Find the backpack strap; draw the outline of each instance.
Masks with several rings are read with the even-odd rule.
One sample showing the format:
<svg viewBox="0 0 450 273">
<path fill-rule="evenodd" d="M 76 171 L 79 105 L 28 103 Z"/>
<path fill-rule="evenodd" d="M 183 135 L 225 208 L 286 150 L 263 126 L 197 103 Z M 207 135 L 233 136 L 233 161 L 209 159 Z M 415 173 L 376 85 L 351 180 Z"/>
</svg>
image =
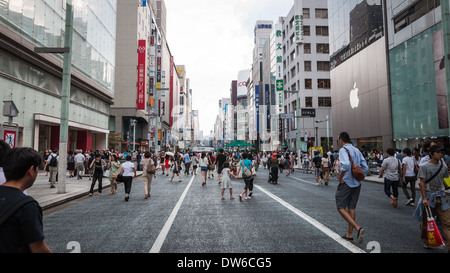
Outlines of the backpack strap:
<svg viewBox="0 0 450 273">
<path fill-rule="evenodd" d="M 17 200 L 11 204 L 10 203 L 9 207 L 2 209 L 0 213 L 0 226 L 10 217 L 21 207 L 28 203 L 35 202 L 37 203 L 37 201 L 33 199 L 34 198 L 28 196 L 24 196 L 24 198 L 19 198 L 21 199 Z"/>
<path fill-rule="evenodd" d="M 427 184 L 433 180 L 440 172 L 442 170 L 443 164 L 441 160 L 440 162 L 440 166 L 438 170 L 433 176 L 426 180 L 426 184 Z"/>
</svg>

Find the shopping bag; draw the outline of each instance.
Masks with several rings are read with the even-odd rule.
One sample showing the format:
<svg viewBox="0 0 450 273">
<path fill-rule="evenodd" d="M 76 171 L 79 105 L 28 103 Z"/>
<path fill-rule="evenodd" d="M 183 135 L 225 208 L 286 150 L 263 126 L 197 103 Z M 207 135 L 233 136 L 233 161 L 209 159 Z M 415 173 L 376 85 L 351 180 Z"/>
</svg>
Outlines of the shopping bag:
<svg viewBox="0 0 450 273">
<path fill-rule="evenodd" d="M 431 210 L 429 206 L 426 207 L 427 221 L 427 231 L 428 243 L 430 247 L 441 247 L 445 246 L 444 240 L 432 215 Z"/>
<path fill-rule="evenodd" d="M 450 189 L 450 177 L 446 178 L 444 178 L 444 185 L 447 190 Z"/>
</svg>

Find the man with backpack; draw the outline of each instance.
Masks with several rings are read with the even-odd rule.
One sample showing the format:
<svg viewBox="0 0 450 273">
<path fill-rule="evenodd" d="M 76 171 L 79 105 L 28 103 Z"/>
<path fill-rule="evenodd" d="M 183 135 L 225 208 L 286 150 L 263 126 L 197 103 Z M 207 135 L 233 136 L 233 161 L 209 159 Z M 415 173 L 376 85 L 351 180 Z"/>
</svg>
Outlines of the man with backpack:
<svg viewBox="0 0 450 273">
<path fill-rule="evenodd" d="M 51 251 L 45 243 L 45 236 L 43 230 L 43 219 L 42 210 L 36 200 L 31 197 L 24 194 L 24 191 L 32 186 L 39 172 L 38 168 L 42 160 L 40 154 L 31 148 L 14 148 L 7 153 L 4 159 L 3 168 L 7 182 L 0 186 L 0 253 L 50 253 Z"/>
<path fill-rule="evenodd" d="M 321 185 L 322 184 L 321 175 L 321 158 L 318 151 L 315 151 L 315 157 L 313 158 L 314 170 L 316 182 L 316 185 L 319 185 L 319 180 Z"/>
<path fill-rule="evenodd" d="M 50 188 L 55 188 L 55 184 L 57 180 L 58 170 L 58 162 L 59 158 L 58 151 L 57 149 L 53 149 L 52 153 L 49 156 L 47 160 L 49 168 L 50 176 L 50 181 L 51 185 Z"/>
</svg>

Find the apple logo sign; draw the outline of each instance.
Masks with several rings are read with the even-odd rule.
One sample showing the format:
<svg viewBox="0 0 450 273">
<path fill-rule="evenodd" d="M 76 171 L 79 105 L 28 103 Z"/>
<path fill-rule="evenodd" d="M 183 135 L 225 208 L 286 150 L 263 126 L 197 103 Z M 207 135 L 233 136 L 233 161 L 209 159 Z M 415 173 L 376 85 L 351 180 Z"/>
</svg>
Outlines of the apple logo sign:
<svg viewBox="0 0 450 273">
<path fill-rule="evenodd" d="M 359 89 L 358 90 L 357 85 L 356 81 L 353 88 L 350 92 L 350 102 L 352 109 L 357 108 L 359 105 L 359 99 L 358 95 Z"/>
</svg>

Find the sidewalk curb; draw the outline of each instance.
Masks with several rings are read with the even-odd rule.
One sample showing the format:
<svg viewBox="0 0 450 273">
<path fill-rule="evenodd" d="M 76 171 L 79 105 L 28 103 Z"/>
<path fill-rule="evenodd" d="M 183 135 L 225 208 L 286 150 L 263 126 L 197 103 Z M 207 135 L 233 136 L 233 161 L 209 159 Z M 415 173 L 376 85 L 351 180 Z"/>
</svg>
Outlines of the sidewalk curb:
<svg viewBox="0 0 450 273">
<path fill-rule="evenodd" d="M 43 211 L 44 211 L 69 202 L 80 198 L 89 195 L 89 189 L 85 190 L 81 190 L 71 193 L 67 193 L 58 194 L 57 192 L 58 197 L 52 199 L 47 201 L 42 201 L 38 199 L 37 201 L 38 201 Z M 103 182 L 104 180 L 102 187 L 102 191 L 108 188 L 110 188 L 110 182 L 108 178 L 104 177 Z M 142 176 L 142 173 L 138 174 L 136 174 L 136 178 Z M 83 177 L 89 177 L 88 175 L 84 175 Z M 98 191 L 98 186 L 94 191 Z M 119 186 L 122 182 L 118 182 Z"/>
</svg>

